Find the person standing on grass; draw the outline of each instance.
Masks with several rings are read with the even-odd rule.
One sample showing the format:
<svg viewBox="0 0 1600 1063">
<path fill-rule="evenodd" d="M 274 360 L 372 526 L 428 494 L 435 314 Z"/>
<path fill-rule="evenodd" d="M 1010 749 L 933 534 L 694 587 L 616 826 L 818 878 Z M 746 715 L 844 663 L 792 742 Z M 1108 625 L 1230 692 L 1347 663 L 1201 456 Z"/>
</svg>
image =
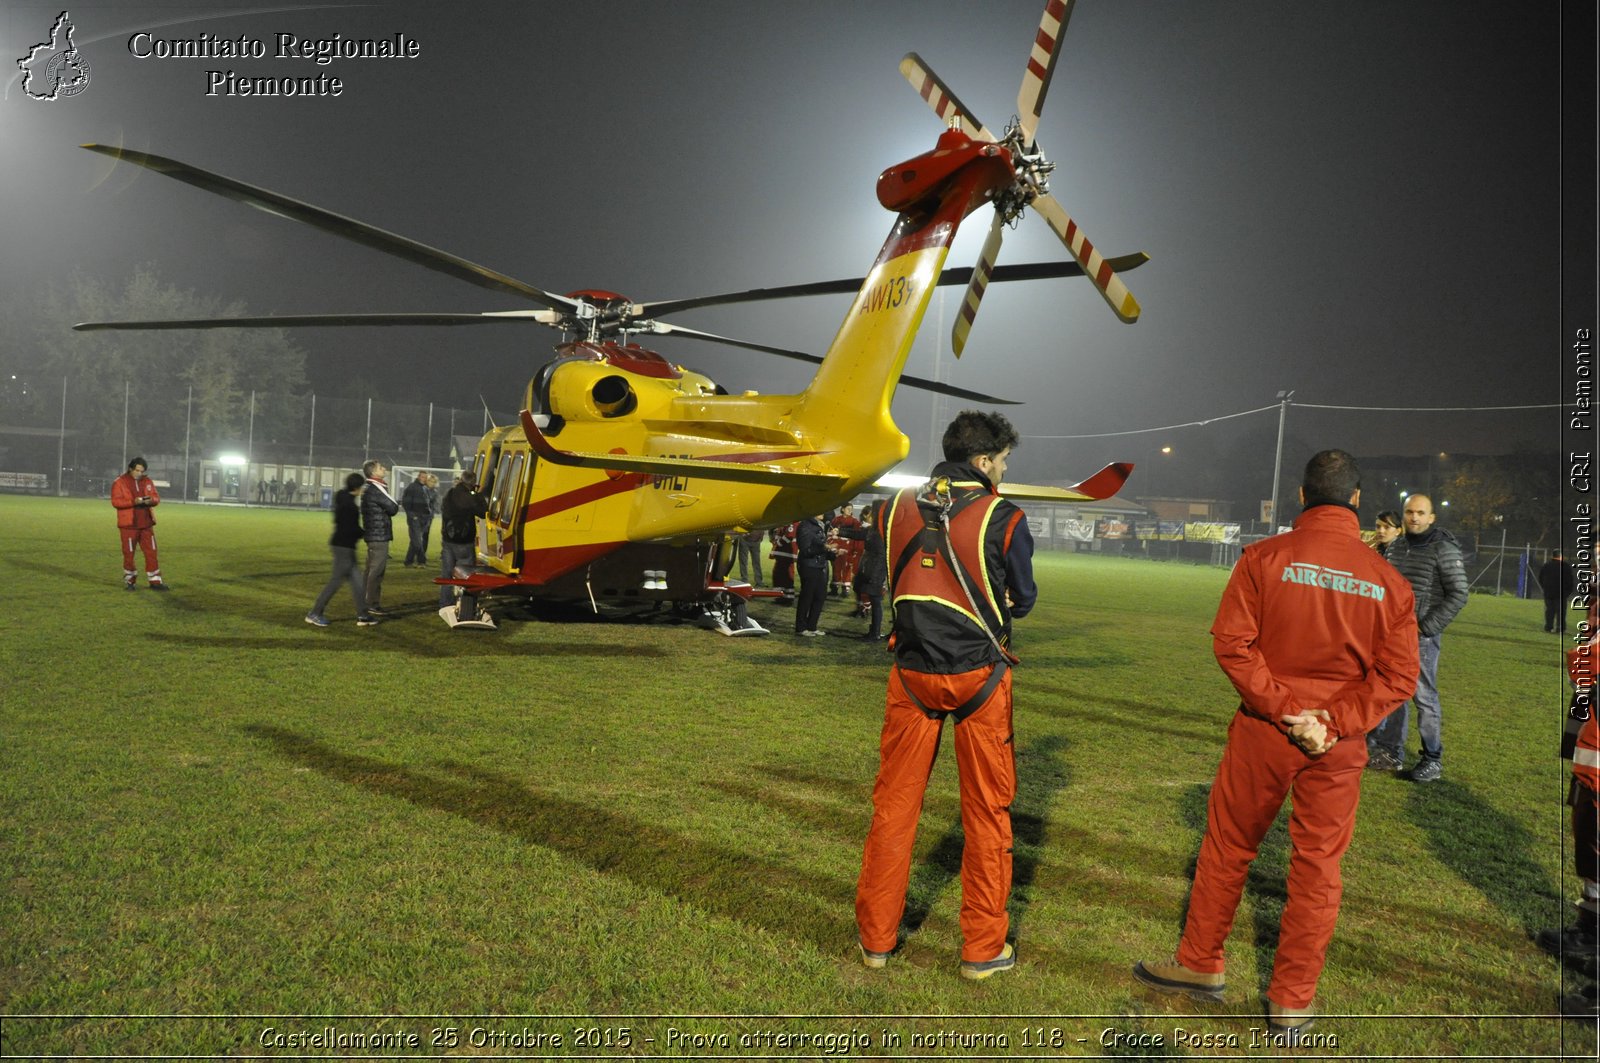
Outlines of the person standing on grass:
<svg viewBox="0 0 1600 1063">
<path fill-rule="evenodd" d="M 1304 510 L 1292 530 L 1245 547 L 1225 589 L 1212 629 L 1214 655 L 1241 697 L 1213 785 L 1182 938 L 1173 960 L 1135 964 L 1134 977 L 1160 991 L 1220 1002 L 1224 992 L 1224 950 L 1251 862 L 1288 795 L 1292 795 L 1290 867 L 1272 977 L 1266 992 L 1268 1027 L 1284 1044 L 1297 1045 L 1314 1021 L 1314 997 L 1343 892 L 1339 863 L 1351 840 L 1367 748 L 1362 736 L 1415 687 L 1420 663 L 1411 587 L 1404 577 L 1360 540 L 1360 469 L 1346 451 L 1327 450 L 1314 455 L 1305 470 L 1299 497 Z"/>
<path fill-rule="evenodd" d="M 441 577 L 467 578 L 472 575 L 476 567 L 476 521 L 487 515 L 488 500 L 478 487 L 475 473 L 469 469 L 459 474 L 453 487 L 447 492 L 441 505 Z M 450 585 L 440 585 L 439 606 L 441 610 L 456 608 L 458 622 L 477 621 L 476 594 L 462 593 L 458 604 L 455 598 L 456 587 Z"/>
<path fill-rule="evenodd" d="M 435 501 L 428 482 L 430 476 L 425 472 L 420 472 L 403 491 L 399 502 L 406 515 L 408 538 L 408 548 L 403 564 L 408 568 L 414 565 L 425 565 L 427 548 L 434 513 Z"/>
<path fill-rule="evenodd" d="M 832 569 L 829 596 L 847 597 L 851 595 L 853 582 L 859 558 L 861 539 L 839 543 L 841 548 L 834 553 L 832 560 Z M 830 536 L 835 539 L 851 539 L 845 533 L 845 529 L 859 529 L 863 524 L 854 514 L 854 505 L 847 502 L 829 523 Z"/>
<path fill-rule="evenodd" d="M 852 615 L 869 617 L 869 630 L 862 638 L 868 641 L 881 641 L 882 606 L 887 570 L 883 541 L 880 526 L 883 503 L 874 501 L 867 509 L 862 519 L 855 527 L 841 528 L 839 534 L 853 546 L 859 547 L 860 562 L 852 581 L 852 591 L 857 596 L 858 607 Z"/>
<path fill-rule="evenodd" d="M 772 544 L 770 554 L 772 561 L 772 587 L 793 593 L 794 583 L 795 541 L 798 529 L 797 523 L 772 527 L 768 534 Z M 787 595 L 779 600 L 778 604 L 784 605 L 792 604 L 793 598 Z"/>
<path fill-rule="evenodd" d="M 1540 569 L 1537 577 L 1541 587 L 1545 606 L 1544 621 L 1544 632 L 1566 634 L 1566 612 L 1575 588 L 1575 573 L 1572 565 L 1566 561 L 1561 550 L 1556 550 Z"/>
<path fill-rule="evenodd" d="M 113 481 L 110 500 L 116 511 L 124 563 L 123 578 L 125 590 L 136 590 L 135 551 L 143 552 L 147 582 L 151 590 L 164 591 L 168 589 L 161 575 L 154 529 L 156 521 L 152 510 L 160 504 L 160 496 L 152 479 L 146 475 L 148 465 L 142 457 L 135 457 L 129 463 L 126 472 Z"/>
<path fill-rule="evenodd" d="M 795 634 L 804 637 L 817 637 L 827 634 L 818 627 L 827 592 L 830 557 L 837 549 L 829 542 L 826 522 L 821 514 L 797 522 L 795 536 L 796 568 L 800 583 L 800 592 L 795 615 Z"/>
<path fill-rule="evenodd" d="M 1443 632 L 1467 602 L 1469 586 L 1461 551 L 1452 533 L 1434 526 L 1436 517 L 1432 500 L 1424 494 L 1408 495 L 1401 515 L 1406 533 L 1391 542 L 1383 556 L 1409 580 L 1415 596 L 1416 619 L 1419 632 L 1421 671 L 1411 703 L 1415 705 L 1422 757 L 1406 777 L 1418 783 L 1434 782 L 1442 777 L 1442 709 L 1436 680 Z M 1375 770 L 1398 771 L 1403 769 L 1409 704 L 1402 703 L 1368 735 L 1372 766 Z"/>
<path fill-rule="evenodd" d="M 1012 724 L 1011 621 L 1030 612 L 1038 595 L 1032 575 L 1032 539 L 1022 511 L 997 493 L 1018 434 L 1009 421 L 997 414 L 965 410 L 950 423 L 942 439 L 945 461 L 934 467 L 928 484 L 896 494 L 881 522 L 887 550 L 895 661 L 889 676 L 871 823 L 864 847 L 856 898 L 856 913 L 863 964 L 882 969 L 896 949 L 905 905 L 916 828 L 946 717 L 954 726 L 964 840 L 961 875 L 961 977 L 979 981 L 1016 965 L 1006 908 L 1012 882 L 1013 838 L 1010 810 L 1017 789 Z"/>
<path fill-rule="evenodd" d="M 393 534 L 392 519 L 399 511 L 399 505 L 390 495 L 385 481 L 389 470 L 384 464 L 376 460 L 369 460 L 364 465 L 365 487 L 361 495 L 361 515 L 367 549 L 365 572 L 365 586 L 368 614 L 379 617 L 386 615 L 381 606 L 382 584 Z"/>
<path fill-rule="evenodd" d="M 368 613 L 363 576 L 356 563 L 356 546 L 363 538 L 359 501 L 367 480 L 361 473 L 351 472 L 346 478 L 345 489 L 334 496 L 332 515 L 334 528 L 330 541 L 333 563 L 332 574 L 305 618 L 307 623 L 320 628 L 328 627 L 330 623 L 324 612 L 341 583 L 348 580 L 357 616 L 357 626 L 372 626 L 379 622 Z"/>
</svg>

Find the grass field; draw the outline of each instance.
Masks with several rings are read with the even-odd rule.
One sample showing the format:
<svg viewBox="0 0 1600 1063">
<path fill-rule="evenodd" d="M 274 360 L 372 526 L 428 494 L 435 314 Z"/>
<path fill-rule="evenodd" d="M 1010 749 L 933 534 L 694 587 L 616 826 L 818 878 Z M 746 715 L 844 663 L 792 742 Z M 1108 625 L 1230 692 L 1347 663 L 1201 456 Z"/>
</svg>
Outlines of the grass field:
<svg viewBox="0 0 1600 1063">
<path fill-rule="evenodd" d="M 343 591 L 320 632 L 300 619 L 327 575 L 326 514 L 164 505 L 158 513 L 168 595 L 121 591 L 112 510 L 104 502 L 0 497 L 0 562 L 9 599 L 0 730 L 0 1037 L 5 1054 L 503 1055 L 922 1056 L 1247 1055 L 1270 965 L 1288 850 L 1281 818 L 1254 869 L 1229 947 L 1229 1001 L 1211 1010 L 1136 989 L 1129 966 L 1175 947 L 1207 792 L 1234 704 L 1205 633 L 1226 575 L 1212 568 L 1055 554 L 1040 556 L 1041 606 L 1019 627 L 1016 971 L 973 985 L 956 977 L 959 828 L 952 753 L 940 757 L 919 835 L 905 947 L 883 972 L 858 965 L 851 904 L 876 757 L 887 656 L 858 640 L 790 638 L 786 610 L 755 606 L 776 635 L 732 640 L 682 624 L 503 622 L 498 632 L 449 632 L 434 614 L 428 576 L 392 563 L 384 601 L 404 615 L 375 629 L 356 629 Z M 1444 639 L 1445 780 L 1430 787 L 1369 775 L 1319 1004 L 1330 1043 L 1307 1056 L 1593 1055 L 1594 1027 L 1552 1018 L 1563 975 L 1529 936 L 1568 918 L 1559 899 L 1576 885 L 1563 838 L 1565 774 L 1556 756 L 1564 698 L 1557 639 L 1540 631 L 1541 604 L 1476 595 Z M 861 631 L 832 601 L 824 628 Z"/>
</svg>

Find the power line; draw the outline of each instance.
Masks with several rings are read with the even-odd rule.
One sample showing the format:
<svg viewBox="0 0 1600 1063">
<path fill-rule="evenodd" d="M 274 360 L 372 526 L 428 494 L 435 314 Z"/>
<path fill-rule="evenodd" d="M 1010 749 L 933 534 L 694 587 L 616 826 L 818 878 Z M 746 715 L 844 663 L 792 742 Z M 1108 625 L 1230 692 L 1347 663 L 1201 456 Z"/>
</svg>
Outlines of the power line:
<svg viewBox="0 0 1600 1063">
<path fill-rule="evenodd" d="M 1133 435 L 1174 430 L 1179 428 L 1203 426 L 1222 421 L 1278 409 L 1278 403 L 1266 407 L 1195 421 L 1162 427 L 1103 433 L 1068 435 L 1027 435 L 1027 439 L 1042 440 L 1083 439 Z"/>
<path fill-rule="evenodd" d="M 1385 407 L 1319 404 L 1292 402 L 1290 406 L 1309 409 L 1391 413 L 1406 412 L 1483 412 L 1560 409 L 1569 404 L 1556 403 L 1506 406 L 1442 407 Z M 1104 438 L 1164 432 L 1190 427 L 1200 427 L 1223 421 L 1279 409 L 1279 403 L 1267 406 L 1201 420 L 1159 427 L 1112 432 L 1062 435 L 1028 435 L 1024 438 L 1034 440 L 1058 440 Z"/>
<path fill-rule="evenodd" d="M 1294 406 L 1313 409 L 1341 410 L 1379 412 L 1478 412 L 1547 409 L 1561 409 L 1564 404 L 1556 403 L 1513 406 L 1445 407 L 1378 407 L 1331 405 L 1303 403 L 1293 403 Z"/>
</svg>

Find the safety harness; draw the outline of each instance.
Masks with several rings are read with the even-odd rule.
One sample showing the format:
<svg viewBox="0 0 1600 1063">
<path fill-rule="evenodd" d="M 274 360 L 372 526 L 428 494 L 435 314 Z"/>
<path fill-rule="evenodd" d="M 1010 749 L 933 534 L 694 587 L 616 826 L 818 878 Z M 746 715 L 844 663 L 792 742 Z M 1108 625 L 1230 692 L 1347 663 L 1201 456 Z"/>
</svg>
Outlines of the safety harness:
<svg viewBox="0 0 1600 1063">
<path fill-rule="evenodd" d="M 939 720 L 949 716 L 958 724 L 980 708 L 991 696 L 1017 658 L 1005 648 L 986 618 L 997 606 L 984 609 L 973 589 L 973 578 L 955 551 L 951 529 L 952 516 L 985 495 L 967 491 L 959 500 L 954 496 L 950 477 L 934 478 L 917 491 L 916 500 L 923 527 L 900 551 L 891 574 L 891 589 L 898 585 L 902 572 L 921 554 L 920 564 L 931 568 L 935 564 L 934 557 L 942 557 L 958 583 L 975 619 L 995 650 L 999 658 L 982 687 L 958 707 L 946 710 L 930 708 L 921 701 L 901 675 L 902 688 L 913 703 L 928 719 Z M 902 673 L 897 661 L 894 670 Z"/>
</svg>

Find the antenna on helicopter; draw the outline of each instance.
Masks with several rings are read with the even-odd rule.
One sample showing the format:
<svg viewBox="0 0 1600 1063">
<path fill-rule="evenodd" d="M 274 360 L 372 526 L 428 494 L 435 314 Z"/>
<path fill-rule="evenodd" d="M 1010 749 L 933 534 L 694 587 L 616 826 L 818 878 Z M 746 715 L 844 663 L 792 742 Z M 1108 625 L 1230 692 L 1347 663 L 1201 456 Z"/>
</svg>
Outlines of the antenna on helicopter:
<svg viewBox="0 0 1600 1063">
<path fill-rule="evenodd" d="M 499 426 L 495 424 L 493 417 L 486 400 L 480 392 L 480 402 L 482 403 L 487 423 L 489 428 L 496 428 Z"/>
</svg>

